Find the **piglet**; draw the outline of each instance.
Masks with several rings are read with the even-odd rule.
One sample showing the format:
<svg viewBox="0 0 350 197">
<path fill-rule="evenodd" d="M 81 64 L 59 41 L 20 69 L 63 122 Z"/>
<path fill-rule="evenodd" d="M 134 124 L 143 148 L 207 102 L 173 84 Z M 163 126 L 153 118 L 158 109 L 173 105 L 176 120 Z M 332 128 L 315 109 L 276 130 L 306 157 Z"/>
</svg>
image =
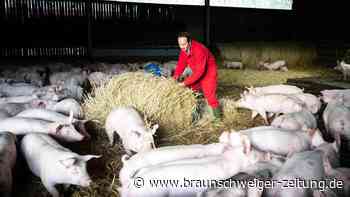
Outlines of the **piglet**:
<svg viewBox="0 0 350 197">
<path fill-rule="evenodd" d="M 266 192 L 264 196 L 269 197 L 292 197 L 296 196 L 301 197 L 309 197 L 312 190 L 317 188 L 311 188 L 311 184 L 310 181 L 319 181 L 323 180 L 325 176 L 325 172 L 322 159 L 322 153 L 318 150 L 315 151 L 307 151 L 294 154 L 291 158 L 288 159 L 281 169 L 272 179 L 275 183 L 274 187 L 270 187 L 266 188 Z M 307 183 L 310 187 L 302 186 Z M 292 184 L 296 186 L 293 187 L 287 187 Z"/>
<path fill-rule="evenodd" d="M 80 119 L 84 117 L 84 114 L 82 109 L 79 103 L 75 99 L 71 98 L 66 98 L 57 103 L 53 105 L 49 105 L 46 109 L 50 109 L 60 113 L 62 113 L 66 115 L 69 115 L 70 111 L 73 111 L 74 117 Z"/>
<path fill-rule="evenodd" d="M 81 133 L 88 139 L 92 138 L 91 137 L 87 131 L 86 132 L 85 123 L 89 120 L 80 120 L 73 118 L 71 121 L 68 116 L 65 115 L 58 112 L 46 109 L 38 108 L 31 108 L 33 109 L 28 109 L 21 112 L 16 115 L 16 117 L 20 117 L 29 118 L 39 119 L 54 122 L 65 123 L 70 124 L 70 123 L 74 125 L 80 133 Z M 73 114 L 73 111 L 70 112 Z"/>
<path fill-rule="evenodd" d="M 6 132 L 2 132 L 4 133 L 0 133 L 0 196 L 3 197 L 11 197 L 13 180 L 12 171 L 14 167 L 16 160 L 17 155 L 16 150 L 16 144 L 15 146 L 16 137 L 12 133 Z"/>
<path fill-rule="evenodd" d="M 174 196 L 194 196 L 199 192 L 206 190 L 209 186 L 208 184 L 199 186 L 177 187 L 168 185 L 168 187 L 153 187 L 149 184 L 151 180 L 176 180 L 181 181 L 178 183 L 185 183 L 186 179 L 189 180 L 225 180 L 238 173 L 243 169 L 250 165 L 252 165 L 259 161 L 254 155 L 250 154 L 250 148 L 244 145 L 235 147 L 227 146 L 223 153 L 219 157 L 214 160 L 210 160 L 200 163 L 186 163 L 157 165 L 153 167 L 142 169 L 133 176 L 143 180 L 145 184 L 142 188 L 137 188 L 131 184 L 121 188 L 121 197 L 148 197 L 155 196 L 159 197 Z"/>
<path fill-rule="evenodd" d="M 8 97 L 19 96 L 29 96 L 33 95 L 38 88 L 37 86 L 32 85 L 25 83 L 17 83 L 11 84 L 4 83 L 0 84 L 0 93 L 4 96 Z"/>
<path fill-rule="evenodd" d="M 279 155 L 286 156 L 290 156 L 295 153 L 304 151 L 309 150 L 314 146 L 316 147 L 325 142 L 321 135 L 319 130 L 309 130 L 308 132 L 300 131 L 295 131 L 287 130 L 279 128 L 267 129 L 263 128 L 260 130 L 256 128 L 252 130 L 248 129 L 240 132 L 233 132 L 229 133 L 230 137 L 230 143 L 233 145 L 240 145 L 242 140 L 249 140 L 252 146 L 262 151 L 269 152 Z"/>
<path fill-rule="evenodd" d="M 243 69 L 243 63 L 238 61 L 226 61 L 228 60 L 224 61 L 223 66 L 224 64 L 224 67 L 231 69 Z"/>
<path fill-rule="evenodd" d="M 331 102 L 329 103 L 328 103 L 326 108 L 323 113 L 323 119 L 325 127 L 327 131 L 337 142 L 338 146 L 340 146 L 340 138 L 343 137 L 349 140 L 350 138 L 350 109 L 340 103 L 336 102 Z M 346 146 L 350 147 L 350 143 Z"/>
<path fill-rule="evenodd" d="M 259 186 L 253 187 L 252 186 L 247 184 L 248 182 L 249 181 L 254 182 L 252 181 L 257 180 L 265 178 L 266 177 L 261 177 L 257 175 L 251 175 L 243 173 L 240 173 L 236 175 L 227 180 L 225 180 L 226 185 L 230 187 L 215 188 L 211 188 L 207 190 L 197 194 L 196 197 L 261 197 L 263 192 L 263 188 Z M 231 185 L 227 183 L 232 183 Z"/>
<path fill-rule="evenodd" d="M 291 85 L 279 84 L 277 85 L 271 85 L 260 87 L 251 87 L 247 88 L 249 92 L 249 93 L 258 94 L 296 94 L 303 93 L 304 90 L 296 86 Z"/>
<path fill-rule="evenodd" d="M 218 155 L 223 153 L 225 147 L 225 143 L 215 143 L 211 144 L 205 145 L 200 144 L 184 145 L 168 146 L 162 147 L 145 152 L 138 153 L 130 157 L 126 156 L 126 155 L 122 157 L 123 166 L 120 171 L 119 176 L 120 181 L 124 186 L 138 170 L 145 167 L 157 165 L 163 163 L 167 163 L 179 160 L 194 158 L 198 158 L 202 157 Z"/>
<path fill-rule="evenodd" d="M 92 181 L 87 172 L 86 168 L 86 164 L 89 159 L 102 157 L 97 155 L 80 155 L 73 152 L 59 144 L 49 136 L 44 134 L 28 134 L 21 140 L 21 150 L 29 167 L 33 174 L 34 174 L 40 178 L 44 186 L 53 197 L 60 197 L 59 192 L 54 186 L 58 184 L 71 184 L 86 187 L 90 186 Z"/>
<path fill-rule="evenodd" d="M 288 96 L 283 94 L 269 94 L 259 95 L 248 93 L 241 95 L 241 99 L 236 102 L 237 107 L 250 109 L 253 111 L 252 116 L 253 119 L 257 114 L 260 114 L 263 118 L 264 119 L 266 124 L 269 124 L 266 113 L 269 112 L 278 114 L 281 113 L 286 114 L 284 113 L 289 113 L 298 112 L 304 109 L 305 109 L 305 105 L 303 101 Z"/>
<path fill-rule="evenodd" d="M 285 60 L 278 60 L 276 61 L 271 63 L 269 62 L 259 62 L 258 68 L 260 69 L 264 68 L 271 71 L 274 70 L 288 71 L 287 64 Z"/>
<path fill-rule="evenodd" d="M 52 135 L 64 141 L 71 142 L 79 141 L 83 140 L 84 136 L 77 131 L 72 124 L 73 118 L 71 114 L 68 121 L 63 123 L 57 122 L 52 122 L 38 119 L 19 117 L 14 117 L 5 119 L 0 121 L 0 132 L 4 131 L 8 131 L 13 133 L 17 135 L 24 135 L 30 133 L 43 133 Z"/>
<path fill-rule="evenodd" d="M 312 113 L 310 111 L 306 110 L 302 110 L 302 111 L 286 114 L 284 114 L 275 118 L 270 125 L 279 128 L 287 129 L 292 130 L 303 130 L 307 131 L 309 129 L 316 129 L 317 127 L 317 123 L 316 119 Z"/>
<path fill-rule="evenodd" d="M 119 135 L 122 140 L 123 145 L 127 153 L 131 155 L 131 151 L 138 152 L 143 152 L 148 151 L 155 148 L 153 136 L 158 128 L 157 124 L 151 129 L 146 128 L 145 124 L 143 120 L 137 111 L 132 107 L 126 106 L 128 107 L 117 107 L 112 110 L 107 117 L 105 123 L 105 127 L 111 146 L 114 141 L 114 134 L 115 132 Z"/>
<path fill-rule="evenodd" d="M 321 107 L 321 102 L 319 98 L 312 94 L 306 93 L 300 93 L 296 94 L 288 95 L 296 98 L 299 99 L 305 103 L 306 109 L 307 109 L 314 114 L 316 114 L 319 110 Z"/>
<path fill-rule="evenodd" d="M 340 161 L 339 148 L 335 141 L 332 143 L 330 143 L 326 142 L 317 147 L 316 150 L 320 150 L 323 154 L 323 161 L 325 162 L 328 161 L 332 168 L 336 168 L 340 166 Z"/>
</svg>

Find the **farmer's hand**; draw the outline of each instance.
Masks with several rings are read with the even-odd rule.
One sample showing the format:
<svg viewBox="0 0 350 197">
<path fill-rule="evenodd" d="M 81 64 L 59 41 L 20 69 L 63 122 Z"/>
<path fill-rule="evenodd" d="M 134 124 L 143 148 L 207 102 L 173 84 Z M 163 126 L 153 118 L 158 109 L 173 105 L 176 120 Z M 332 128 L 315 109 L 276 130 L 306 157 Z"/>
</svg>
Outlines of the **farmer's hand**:
<svg viewBox="0 0 350 197">
<path fill-rule="evenodd" d="M 186 86 L 182 81 L 180 84 L 181 87 L 185 87 Z"/>
</svg>

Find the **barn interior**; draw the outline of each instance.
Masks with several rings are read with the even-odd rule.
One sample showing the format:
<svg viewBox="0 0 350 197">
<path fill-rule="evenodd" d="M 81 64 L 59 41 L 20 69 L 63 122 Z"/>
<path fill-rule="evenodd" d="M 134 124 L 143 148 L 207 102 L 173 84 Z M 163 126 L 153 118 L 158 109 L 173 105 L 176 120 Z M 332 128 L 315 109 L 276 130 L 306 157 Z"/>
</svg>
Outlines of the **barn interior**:
<svg viewBox="0 0 350 197">
<path fill-rule="evenodd" d="M 322 104 L 314 115 L 323 138 L 330 143 L 336 140 L 330 133 L 323 116 L 328 103 L 321 99 L 324 90 L 339 90 L 346 91 L 350 86 L 347 69 L 350 69 L 350 29 L 346 29 L 347 21 L 347 8 L 343 2 L 288 0 L 255 1 L 205 0 L 59 0 L 2 0 L 0 4 L 0 25 L 1 29 L 0 44 L 0 112 L 5 111 L 9 118 L 22 111 L 17 109 L 13 112 L 7 104 L 21 103 L 21 110 L 24 105 L 23 101 L 9 101 L 11 97 L 32 96 L 28 101 L 33 108 L 33 100 L 45 94 L 50 101 L 57 102 L 66 98 L 73 98 L 79 102 L 83 116 L 78 117 L 86 121 L 85 126 L 91 139 L 73 143 L 57 140 L 61 145 L 81 155 L 91 154 L 103 156 L 89 161 L 86 166 L 93 183 L 87 187 L 73 185 L 66 187 L 61 185 L 57 187 L 61 195 L 68 197 L 121 197 L 119 173 L 123 165 L 122 158 L 126 153 L 120 137 L 115 134 L 114 144 L 110 145 L 106 132 L 105 119 L 114 107 L 127 105 L 134 107 L 141 115 L 147 127 L 159 124 L 154 140 L 157 147 L 177 145 L 206 144 L 218 142 L 221 134 L 225 131 L 233 132 L 270 124 L 274 117 L 270 117 L 267 124 L 261 116 L 251 118 L 253 110 L 237 106 L 248 87 L 261 87 L 275 85 L 290 85 L 299 87 L 305 93 L 311 94 L 318 98 Z M 216 94 L 220 104 L 222 115 L 220 121 L 213 121 L 204 96 L 193 92 L 188 88 L 180 87 L 172 77 L 180 51 L 177 38 L 178 32 L 189 32 L 194 40 L 199 41 L 213 53 L 217 64 L 218 77 Z M 12 197 L 46 197 L 51 196 L 41 179 L 32 172 L 21 150 L 21 141 L 24 135 L 17 135 L 16 147 L 17 158 L 13 173 Z M 347 137 L 344 133 L 339 144 L 340 167 L 347 169 L 350 165 L 347 147 Z M 17 84 L 28 84 L 25 92 L 35 86 L 35 95 L 18 93 L 14 94 Z M 285 62 L 282 67 L 272 68 L 267 66 L 279 61 Z M 54 97 L 62 92 L 62 88 L 68 90 L 68 95 L 58 98 Z M 78 88 L 72 90 L 67 83 L 78 83 Z M 343 129 L 350 136 L 350 129 L 343 122 Z M 346 102 L 346 93 L 342 93 L 342 101 Z M 350 172 L 344 174 L 350 180 Z M 41 102 L 34 107 L 43 107 Z M 350 121 L 350 117 L 346 116 L 345 121 Z M 345 182 L 345 187 L 349 187 L 350 183 Z M 340 192 L 339 196 L 349 196 Z M 260 196 L 270 196 L 267 192 Z M 0 131 L 1 121 L 6 118 L 0 117 Z M 349 107 L 344 104 L 344 110 Z M 54 96 L 49 95 L 53 90 Z"/>
</svg>

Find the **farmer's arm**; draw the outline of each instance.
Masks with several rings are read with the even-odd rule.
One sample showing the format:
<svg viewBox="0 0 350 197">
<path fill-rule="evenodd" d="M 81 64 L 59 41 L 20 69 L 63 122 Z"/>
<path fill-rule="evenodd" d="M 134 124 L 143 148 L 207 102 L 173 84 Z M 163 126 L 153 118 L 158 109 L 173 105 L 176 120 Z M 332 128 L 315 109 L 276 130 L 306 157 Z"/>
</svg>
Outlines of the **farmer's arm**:
<svg viewBox="0 0 350 197">
<path fill-rule="evenodd" d="M 199 51 L 194 54 L 193 54 L 195 59 L 194 63 L 195 65 L 195 69 L 192 70 L 192 75 L 185 79 L 184 83 L 187 87 L 188 86 L 198 81 L 206 71 L 206 65 L 208 57 L 208 53 L 204 50 L 199 50 Z"/>
<path fill-rule="evenodd" d="M 173 78 L 176 80 L 179 78 L 184 71 L 187 65 L 186 64 L 186 57 L 184 53 L 182 52 L 180 52 L 179 58 L 177 64 L 177 65 L 174 72 Z"/>
</svg>

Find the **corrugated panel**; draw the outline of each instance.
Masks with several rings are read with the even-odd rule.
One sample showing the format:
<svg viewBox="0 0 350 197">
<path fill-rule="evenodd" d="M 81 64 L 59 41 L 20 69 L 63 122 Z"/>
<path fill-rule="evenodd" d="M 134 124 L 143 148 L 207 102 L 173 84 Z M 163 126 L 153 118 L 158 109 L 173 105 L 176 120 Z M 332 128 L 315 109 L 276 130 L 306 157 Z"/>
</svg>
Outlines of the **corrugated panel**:
<svg viewBox="0 0 350 197">
<path fill-rule="evenodd" d="M 0 20 L 4 36 L 0 37 L 0 56 L 6 57 L 13 56 L 78 56 L 87 56 L 88 39 L 88 3 L 84 0 L 0 0 Z M 96 40 L 94 44 L 98 45 L 101 41 L 100 38 L 108 28 L 117 27 L 125 30 L 119 35 L 115 33 L 115 39 L 107 40 L 115 46 L 121 45 L 119 38 L 124 36 L 125 32 L 136 31 L 134 26 L 129 30 L 127 25 L 136 22 L 143 24 L 171 24 L 174 19 L 174 8 L 170 6 L 158 5 L 143 5 L 132 3 L 92 0 L 91 7 L 92 30 Z M 110 39 L 110 37 L 105 38 Z"/>
</svg>

